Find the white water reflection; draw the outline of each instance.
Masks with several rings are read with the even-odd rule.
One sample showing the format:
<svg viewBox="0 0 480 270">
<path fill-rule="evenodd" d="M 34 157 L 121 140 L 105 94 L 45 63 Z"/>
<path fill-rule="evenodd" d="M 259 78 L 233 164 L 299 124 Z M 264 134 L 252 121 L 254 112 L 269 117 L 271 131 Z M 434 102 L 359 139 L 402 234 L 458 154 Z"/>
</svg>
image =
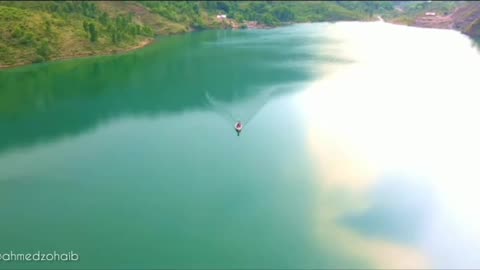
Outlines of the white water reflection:
<svg viewBox="0 0 480 270">
<path fill-rule="evenodd" d="M 353 60 L 353 63 L 329 63 L 318 68 L 327 75 L 311 85 L 297 100 L 309 130 L 308 145 L 317 171 L 322 198 L 319 203 L 322 215 L 319 228 L 324 232 L 327 224 L 337 229 L 338 235 L 330 236 L 332 241 L 345 238 L 339 248 L 349 247 L 352 253 L 368 258 L 373 265 L 386 268 L 401 267 L 480 267 L 480 256 L 474 252 L 480 250 L 480 218 L 475 207 L 480 204 L 480 173 L 478 169 L 480 149 L 480 130 L 477 119 L 480 114 L 480 93 L 479 84 L 480 56 L 469 38 L 455 31 L 413 28 L 382 23 L 349 23 L 330 24 L 326 29 L 327 37 L 340 41 L 318 49 L 319 54 L 328 52 L 340 58 Z M 362 232 L 358 223 L 344 225 L 343 218 L 354 216 L 360 219 L 381 204 L 386 204 L 387 214 L 371 222 L 370 233 Z M 422 209 L 415 218 L 421 221 L 403 231 L 390 232 L 383 236 L 375 234 L 387 219 L 396 219 L 392 224 L 408 222 L 406 213 Z M 408 188 L 406 192 L 378 188 L 388 175 L 398 177 L 397 185 Z M 388 200 L 414 201 L 418 206 L 411 205 L 398 214 L 388 207 Z M 410 237 L 409 233 L 417 235 L 409 241 L 393 240 Z M 386 192 L 388 196 L 379 200 L 378 195 Z"/>
</svg>

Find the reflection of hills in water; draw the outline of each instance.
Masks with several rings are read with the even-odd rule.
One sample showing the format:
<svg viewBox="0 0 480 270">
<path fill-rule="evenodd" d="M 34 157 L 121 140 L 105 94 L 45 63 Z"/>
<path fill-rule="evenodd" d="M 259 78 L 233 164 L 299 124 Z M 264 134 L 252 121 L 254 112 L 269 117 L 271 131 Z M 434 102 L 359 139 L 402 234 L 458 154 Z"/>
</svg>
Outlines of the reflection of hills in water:
<svg viewBox="0 0 480 270">
<path fill-rule="evenodd" d="M 150 47 L 127 55 L 84 59 L 38 65 L 0 72 L 0 152 L 14 146 L 27 145 L 61 136 L 77 134 L 108 120 L 127 115 L 153 115 L 203 109 L 208 109 L 205 100 L 205 91 L 215 98 L 227 102 L 246 99 L 255 95 L 265 86 L 305 81 L 311 76 L 308 67 L 292 69 L 289 65 L 293 62 L 307 61 L 316 56 L 305 52 L 295 52 L 295 46 L 301 47 L 303 42 L 287 35 L 283 36 L 276 32 L 222 31 L 211 31 L 167 38 Z M 272 46 L 261 46 L 262 40 L 257 41 L 258 49 L 253 45 L 260 35 L 267 37 L 264 41 Z M 247 41 L 238 47 L 234 44 L 222 43 L 222 41 Z M 291 56 L 285 53 L 286 48 L 292 52 Z M 272 39 L 277 45 L 271 45 Z"/>
</svg>

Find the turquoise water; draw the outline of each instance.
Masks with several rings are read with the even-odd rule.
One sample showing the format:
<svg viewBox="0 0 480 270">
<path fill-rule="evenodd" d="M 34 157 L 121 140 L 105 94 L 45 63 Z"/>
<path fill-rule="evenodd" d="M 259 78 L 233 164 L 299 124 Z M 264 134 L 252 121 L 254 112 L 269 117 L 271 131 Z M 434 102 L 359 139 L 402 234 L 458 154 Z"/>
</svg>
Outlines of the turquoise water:
<svg viewBox="0 0 480 270">
<path fill-rule="evenodd" d="M 340 23 L 336 24 L 303 24 L 269 30 L 211 31 L 161 38 L 153 46 L 125 55 L 81 59 L 35 65 L 0 72 L 0 252 L 77 252 L 81 260 L 74 262 L 0 262 L 0 268 L 201 268 L 369 268 L 474 267 L 480 265 L 476 251 L 479 246 L 478 218 L 474 215 L 476 177 L 474 173 L 477 131 L 468 119 L 477 114 L 474 70 L 480 64 L 479 55 L 465 36 L 451 31 L 420 29 L 376 23 Z M 233 128 L 236 118 L 246 122 L 245 129 L 238 137 Z M 456 66 L 447 72 L 442 66 Z"/>
</svg>

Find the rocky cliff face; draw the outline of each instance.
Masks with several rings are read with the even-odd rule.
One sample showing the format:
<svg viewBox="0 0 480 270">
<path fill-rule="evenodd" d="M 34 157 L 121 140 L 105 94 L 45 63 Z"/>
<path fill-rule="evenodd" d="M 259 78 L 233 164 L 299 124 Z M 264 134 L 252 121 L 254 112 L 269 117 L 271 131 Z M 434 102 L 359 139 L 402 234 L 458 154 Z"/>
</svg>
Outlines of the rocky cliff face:
<svg viewBox="0 0 480 270">
<path fill-rule="evenodd" d="M 442 15 L 434 14 L 436 15 L 427 14 L 417 17 L 415 20 L 414 26 L 432 28 L 455 29 L 474 38 L 480 38 L 480 1 L 472 1 L 456 9 L 453 13 L 446 15 Z"/>
<path fill-rule="evenodd" d="M 480 38 L 480 1 L 474 1 L 468 3 L 468 4 L 459 8 L 451 15 L 453 19 L 453 28 L 461 31 L 466 34 L 476 38 Z"/>
<path fill-rule="evenodd" d="M 420 27 L 433 28 L 449 29 L 453 29 L 453 19 L 451 16 L 429 15 L 425 15 L 423 16 L 417 17 L 415 20 L 414 26 Z"/>
</svg>

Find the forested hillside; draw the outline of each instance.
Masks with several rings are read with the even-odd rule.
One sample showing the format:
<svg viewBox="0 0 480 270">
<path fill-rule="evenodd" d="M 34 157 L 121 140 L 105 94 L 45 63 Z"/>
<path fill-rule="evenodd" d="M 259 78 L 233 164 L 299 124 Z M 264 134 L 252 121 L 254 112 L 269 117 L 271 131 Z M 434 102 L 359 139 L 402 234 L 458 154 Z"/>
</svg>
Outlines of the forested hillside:
<svg viewBox="0 0 480 270">
<path fill-rule="evenodd" d="M 140 42 L 154 35 L 151 27 L 136 22 L 131 14 L 118 14 L 114 16 L 102 10 L 97 2 L 0 2 L 0 65 L 7 65 L 17 63 L 42 62 L 47 60 L 70 56 L 95 54 L 135 46 Z"/>
<path fill-rule="evenodd" d="M 260 26 L 276 26 L 291 22 L 311 22 L 353 20 L 370 20 L 377 13 L 393 10 L 392 1 L 301 1 L 297 2 L 267 1 L 161 1 L 23 1 L 0 1 L 0 67 L 31 63 L 79 56 L 107 54 L 128 50 L 147 44 L 156 35 L 174 34 L 206 29 L 227 28 L 247 28 L 247 22 L 254 22 Z M 220 14 L 228 15 L 226 20 L 220 20 L 215 17 Z"/>
</svg>

